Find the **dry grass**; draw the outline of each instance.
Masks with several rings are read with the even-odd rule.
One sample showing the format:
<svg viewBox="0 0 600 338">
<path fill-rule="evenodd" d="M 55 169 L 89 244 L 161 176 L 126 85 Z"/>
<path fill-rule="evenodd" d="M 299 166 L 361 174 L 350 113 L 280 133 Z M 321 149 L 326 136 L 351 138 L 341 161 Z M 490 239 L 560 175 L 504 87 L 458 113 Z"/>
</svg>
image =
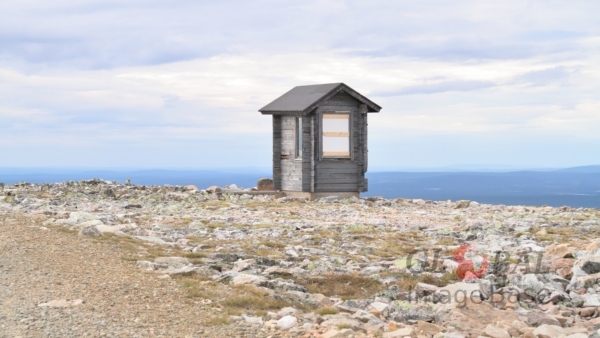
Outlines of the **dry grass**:
<svg viewBox="0 0 600 338">
<path fill-rule="evenodd" d="M 314 312 L 322 316 L 329 315 L 334 315 L 338 313 L 339 312 L 337 308 L 329 306 L 325 306 L 327 307 L 321 307 Z"/>
<path fill-rule="evenodd" d="M 239 315 L 243 313 L 265 316 L 268 311 L 279 310 L 284 307 L 291 306 L 302 309 L 307 309 L 299 304 L 289 302 L 280 298 L 273 297 L 271 291 L 250 285 L 230 286 L 208 280 L 204 277 L 195 275 L 177 277 L 181 285 L 187 289 L 187 298 L 208 300 L 212 301 L 211 306 L 224 315 Z M 212 325 L 223 324 L 223 321 L 215 320 Z"/>
<path fill-rule="evenodd" d="M 404 257 L 411 253 L 416 249 L 424 246 L 427 240 L 417 231 L 411 231 L 409 232 L 389 234 L 389 233 L 385 234 L 380 240 L 381 242 L 376 245 L 373 245 L 371 254 L 379 257 L 392 258 Z"/>
<path fill-rule="evenodd" d="M 251 285 L 244 285 L 233 287 L 234 292 L 231 296 L 226 298 L 221 304 L 231 313 L 239 313 L 251 311 L 255 311 L 278 310 L 284 307 L 291 306 L 299 307 L 297 304 L 293 304 L 284 300 L 272 297 L 269 292 Z"/>
<path fill-rule="evenodd" d="M 455 244 L 455 240 L 453 238 L 449 237 L 445 237 L 440 239 L 439 239 L 436 244 L 438 245 L 442 245 L 446 246 L 453 245 Z"/>
<path fill-rule="evenodd" d="M 297 277 L 295 282 L 307 288 L 310 293 L 320 293 L 329 296 L 336 296 L 345 299 L 354 299 L 365 298 L 386 288 L 378 281 L 368 277 L 356 274 L 327 274 L 316 277 Z"/>
<path fill-rule="evenodd" d="M 590 232 L 583 232 L 581 227 L 573 227 L 569 226 L 557 228 L 550 227 L 544 228 L 546 230 L 546 234 L 537 234 L 542 228 L 536 226 L 531 229 L 530 233 L 539 241 L 555 242 L 559 243 L 563 243 L 575 240 L 583 240 L 587 239 L 591 237 L 597 237 L 599 233 L 597 229 L 595 229 Z"/>
<path fill-rule="evenodd" d="M 282 242 L 278 242 L 270 240 L 265 240 L 267 239 L 260 241 L 260 245 L 262 245 L 266 246 L 270 248 L 274 248 L 279 249 L 285 248 L 286 245 Z"/>
<path fill-rule="evenodd" d="M 418 282 L 419 283 L 424 283 L 442 287 L 460 280 L 454 273 L 450 273 L 446 274 L 440 278 L 437 278 L 429 274 L 421 274 L 417 276 L 407 273 L 402 273 L 399 280 L 395 284 L 399 286 L 401 290 L 405 291 L 414 290 Z"/>
<path fill-rule="evenodd" d="M 226 325 L 230 323 L 229 315 L 227 314 L 216 314 L 212 316 L 204 323 L 208 326 L 213 326 Z"/>
</svg>

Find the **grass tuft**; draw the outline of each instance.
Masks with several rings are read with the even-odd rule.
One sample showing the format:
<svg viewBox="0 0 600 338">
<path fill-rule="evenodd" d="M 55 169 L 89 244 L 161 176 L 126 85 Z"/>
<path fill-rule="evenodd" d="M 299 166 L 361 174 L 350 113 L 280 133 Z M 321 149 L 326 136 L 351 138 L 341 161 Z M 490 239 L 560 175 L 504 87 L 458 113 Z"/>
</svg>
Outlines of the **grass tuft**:
<svg viewBox="0 0 600 338">
<path fill-rule="evenodd" d="M 318 314 L 322 316 L 329 315 L 334 315 L 338 313 L 339 312 L 337 308 L 329 306 L 325 306 L 325 307 L 320 308 L 315 311 Z"/>
</svg>

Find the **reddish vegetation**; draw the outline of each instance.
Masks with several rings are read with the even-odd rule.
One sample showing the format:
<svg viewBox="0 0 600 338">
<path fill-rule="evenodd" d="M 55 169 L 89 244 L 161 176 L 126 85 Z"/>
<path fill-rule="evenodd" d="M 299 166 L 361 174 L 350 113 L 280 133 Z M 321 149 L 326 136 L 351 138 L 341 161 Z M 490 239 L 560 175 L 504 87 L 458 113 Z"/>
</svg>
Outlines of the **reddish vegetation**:
<svg viewBox="0 0 600 338">
<path fill-rule="evenodd" d="M 484 276 L 487 270 L 488 266 L 488 261 L 487 256 L 483 255 L 483 261 L 479 269 L 475 271 L 474 264 L 472 260 L 466 260 L 464 257 L 465 253 L 469 250 L 470 244 L 464 244 L 454 251 L 452 257 L 459 265 L 456 271 L 456 275 L 462 280 L 466 280 L 476 278 L 480 278 Z"/>
</svg>

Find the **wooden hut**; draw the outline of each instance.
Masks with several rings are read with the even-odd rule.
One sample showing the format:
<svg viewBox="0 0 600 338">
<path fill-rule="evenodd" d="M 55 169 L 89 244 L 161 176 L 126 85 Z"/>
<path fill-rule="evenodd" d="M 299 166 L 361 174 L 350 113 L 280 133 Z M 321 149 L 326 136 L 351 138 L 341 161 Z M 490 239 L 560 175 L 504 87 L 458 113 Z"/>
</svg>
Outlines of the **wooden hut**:
<svg viewBox="0 0 600 338">
<path fill-rule="evenodd" d="M 273 133 L 273 175 L 274 189 L 283 191 L 288 196 L 313 199 L 326 196 L 351 197 L 367 191 L 368 183 L 365 177 L 368 163 L 367 130 L 367 113 L 380 111 L 381 107 L 343 83 L 317 85 L 297 86 L 258 111 L 265 115 L 272 115 Z"/>
</svg>

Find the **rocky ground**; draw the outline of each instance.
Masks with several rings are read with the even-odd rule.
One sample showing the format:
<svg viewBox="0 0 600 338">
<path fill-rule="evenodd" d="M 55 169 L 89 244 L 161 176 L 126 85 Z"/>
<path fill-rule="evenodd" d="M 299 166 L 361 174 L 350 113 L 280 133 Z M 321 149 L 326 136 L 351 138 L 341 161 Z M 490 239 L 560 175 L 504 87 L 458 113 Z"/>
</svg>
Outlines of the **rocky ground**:
<svg viewBox="0 0 600 338">
<path fill-rule="evenodd" d="M 487 205 L 466 201 L 387 200 L 379 198 L 346 199 L 327 198 L 312 202 L 246 192 L 228 192 L 214 186 L 203 191 L 193 187 L 124 185 L 100 180 L 40 185 L 23 184 L 0 186 L 0 337 L 147 337 L 366 337 L 600 337 L 600 234 L 600 210 L 588 209 Z"/>
</svg>

